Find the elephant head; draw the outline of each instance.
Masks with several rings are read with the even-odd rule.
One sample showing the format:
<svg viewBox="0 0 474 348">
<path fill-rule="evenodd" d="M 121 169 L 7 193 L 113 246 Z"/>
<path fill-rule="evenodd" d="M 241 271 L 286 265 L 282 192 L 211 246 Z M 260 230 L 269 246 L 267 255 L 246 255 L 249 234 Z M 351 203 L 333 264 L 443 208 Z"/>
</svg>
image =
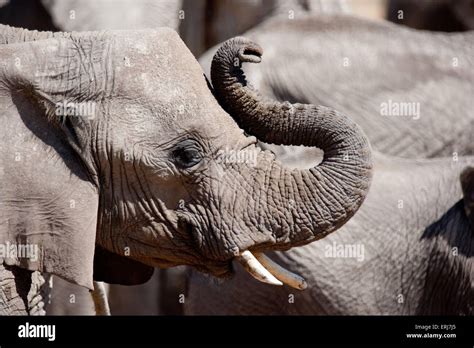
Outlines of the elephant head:
<svg viewBox="0 0 474 348">
<path fill-rule="evenodd" d="M 368 191 L 371 175 L 370 145 L 358 126 L 336 111 L 320 106 L 280 103 L 264 99 L 246 83 L 240 67 L 242 62 L 259 60 L 262 51 L 257 45 L 240 38 L 226 42 L 215 56 L 212 79 L 220 105 L 210 89 L 199 65 L 174 31 L 166 29 L 155 30 L 57 34 L 32 32 L 0 26 L 0 116 L 2 120 L 0 170 L 0 243 L 38 245 L 39 255 L 36 259 L 9 255 L 3 261 L 8 264 L 55 274 L 74 283 L 91 288 L 93 279 L 132 284 L 147 280 L 153 267 L 167 267 L 184 264 L 218 276 L 230 275 L 232 259 L 237 258 L 261 280 L 277 283 L 250 254 L 271 250 L 283 250 L 317 240 L 343 225 L 357 210 Z M 242 128 L 267 142 L 316 146 L 325 151 L 322 163 L 308 170 L 287 170 L 269 153 L 256 147 L 256 137 L 244 135 L 230 114 Z M 267 263 L 267 268 L 277 273 L 276 266 Z"/>
</svg>

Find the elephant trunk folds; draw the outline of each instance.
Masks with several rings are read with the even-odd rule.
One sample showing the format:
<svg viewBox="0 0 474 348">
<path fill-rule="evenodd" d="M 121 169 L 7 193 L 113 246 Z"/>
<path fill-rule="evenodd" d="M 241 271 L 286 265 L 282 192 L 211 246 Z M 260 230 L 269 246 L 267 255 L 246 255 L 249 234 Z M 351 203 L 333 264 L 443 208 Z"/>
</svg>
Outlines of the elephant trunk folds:
<svg viewBox="0 0 474 348">
<path fill-rule="evenodd" d="M 303 245 L 319 239 L 339 228 L 353 216 L 360 206 L 368 192 L 372 174 L 372 162 L 370 146 L 366 137 L 358 125 L 346 116 L 330 108 L 306 104 L 281 103 L 264 97 L 248 83 L 242 70 L 242 62 L 250 62 L 257 63 L 261 61 L 262 50 L 258 45 L 242 37 L 238 37 L 224 42 L 214 57 L 211 68 L 211 77 L 217 98 L 222 106 L 245 131 L 268 143 L 283 145 L 300 145 L 317 147 L 324 151 L 323 161 L 315 167 L 305 170 L 285 169 L 280 162 L 273 160 L 268 162 L 267 173 L 270 183 L 259 188 L 255 187 L 256 192 L 265 196 L 268 204 L 259 206 L 259 215 L 266 216 L 275 236 L 275 244 L 270 248 L 284 250 L 297 245 Z"/>
</svg>

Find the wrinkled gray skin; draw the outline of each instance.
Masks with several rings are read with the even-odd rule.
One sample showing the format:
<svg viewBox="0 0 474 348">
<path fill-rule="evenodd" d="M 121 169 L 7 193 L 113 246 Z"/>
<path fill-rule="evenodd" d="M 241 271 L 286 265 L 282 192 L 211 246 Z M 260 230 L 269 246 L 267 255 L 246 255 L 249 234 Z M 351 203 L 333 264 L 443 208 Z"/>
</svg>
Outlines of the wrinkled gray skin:
<svg viewBox="0 0 474 348">
<path fill-rule="evenodd" d="M 474 93 L 474 32 L 450 34 L 417 31 L 383 21 L 378 22 L 342 15 L 299 15 L 293 21 L 273 19 L 244 34 L 262 45 L 266 53 L 260 65 L 246 67 L 246 73 L 249 79 L 264 95 L 293 102 L 314 103 L 329 106 L 351 115 L 367 134 L 374 149 L 386 154 L 410 158 L 422 158 L 433 157 L 474 154 L 472 135 L 474 128 L 474 103 L 471 97 Z M 419 117 L 415 113 L 407 116 L 388 116 L 381 114 L 382 104 L 390 102 L 419 103 Z M 212 58 L 217 48 L 213 48 L 199 59 L 204 70 L 208 75 Z"/>
<path fill-rule="evenodd" d="M 33 272 L 16 267 L 2 264 L 0 267 L 0 315 L 22 315 L 26 314 L 33 315 L 45 315 L 48 306 L 50 302 L 51 291 L 52 287 L 52 277 L 48 274 L 42 274 L 39 272 Z"/>
<path fill-rule="evenodd" d="M 246 137 L 230 115 L 223 110 L 212 94 L 198 64 L 174 31 L 168 29 L 71 34 L 38 33 L 1 26 L 0 31 L 0 114 L 3 118 L 1 171 L 0 242 L 38 244 L 40 252 L 38 260 L 9 257 L 1 261 L 6 265 L 53 274 L 91 290 L 93 278 L 111 283 L 138 284 L 150 279 L 154 267 L 188 265 L 220 277 L 232 275 L 231 260 L 243 251 L 285 250 L 317 240 L 338 229 L 352 217 L 364 200 L 370 184 L 372 162 L 368 141 L 358 126 L 347 117 L 331 109 L 312 105 L 288 105 L 264 99 L 248 86 L 237 84 L 242 72 L 234 62 L 257 61 L 260 47 L 243 39 L 228 42 L 216 62 L 217 73 L 213 81 L 222 106 L 244 127 L 266 141 L 319 147 L 326 152 L 322 163 L 308 170 L 289 170 L 274 159 L 273 155 L 256 147 L 256 137 Z M 72 101 L 76 115 L 72 117 L 56 106 Z M 235 150 L 244 161 L 229 161 L 224 156 Z M 90 115 L 81 110 L 86 102 L 97 107 Z M 8 297 L 2 306 L 8 306 Z"/>
<path fill-rule="evenodd" d="M 472 314 L 474 310 L 474 188 L 473 157 L 432 159 L 428 160 L 399 159 L 377 153 L 375 158 L 374 177 L 369 195 L 358 213 L 342 228 L 318 242 L 285 252 L 272 253 L 272 258 L 288 269 L 304 276 L 308 283 L 308 289 L 300 292 L 292 289 L 255 284 L 238 268 L 236 276 L 230 280 L 220 281 L 193 272 L 188 284 L 188 296 L 185 308 L 185 314 L 251 315 L 278 314 L 320 315 L 411 314 Z M 408 97 L 413 92 L 412 85 L 429 85 L 427 78 L 434 78 L 426 71 L 426 78 L 417 79 L 415 71 L 410 70 L 406 72 L 407 80 L 410 73 L 413 79 L 406 92 L 403 86 L 389 87 L 386 79 L 372 84 L 362 80 L 362 75 L 339 85 L 341 90 L 358 85 L 352 93 L 342 94 L 338 106 L 349 108 L 348 103 L 359 95 L 368 97 L 369 103 L 360 98 L 361 105 L 352 105 L 354 115 L 359 115 L 359 121 L 367 126 L 370 115 L 361 119 L 361 110 L 368 110 L 371 98 L 377 98 L 375 87 L 385 86 L 388 92 L 404 93 Z M 445 103 L 442 114 L 463 122 L 450 108 L 467 115 L 472 112 L 464 95 L 455 99 L 450 88 L 459 87 L 467 92 L 473 88 L 466 83 L 472 82 L 472 73 L 464 69 L 462 76 L 450 70 L 440 72 L 439 81 L 429 89 L 435 95 L 445 98 L 444 93 L 457 102 Z M 329 62 L 322 53 L 318 58 L 328 65 L 318 64 L 315 69 L 306 71 L 302 82 L 307 81 L 307 75 L 328 74 L 316 81 L 314 90 L 298 89 L 299 81 L 287 80 L 289 91 L 313 93 L 326 101 L 337 101 L 341 93 L 334 82 L 340 71 L 331 69 Z M 333 248 L 346 245 L 365 249 L 362 254 L 343 257 L 331 257 Z M 276 54 L 274 59 L 263 56 L 262 63 L 271 60 L 266 69 L 273 67 L 277 77 L 283 68 L 291 70 L 293 65 L 279 65 L 274 46 L 270 46 L 271 54 Z M 337 46 L 349 42 L 332 38 L 333 45 L 318 37 L 318 48 L 332 45 L 325 53 L 337 54 Z M 426 118 L 440 122 L 444 121 L 429 108 L 427 95 L 423 104 L 428 108 Z M 458 151 L 471 152 L 470 143 L 455 143 Z M 428 140 L 425 156 L 434 154 L 429 146 L 435 146 L 436 138 L 433 145 Z M 372 32 L 361 30 L 363 40 L 369 40 Z M 420 90 L 413 98 L 423 101 L 423 94 Z M 460 174 L 464 169 L 463 184 L 460 184 Z M 397 76 L 404 76 L 404 71 L 397 71 Z M 400 129 L 397 134 L 405 134 L 406 129 Z M 304 47 L 304 38 L 297 43 Z M 468 56 L 463 57 L 462 48 L 459 55 L 470 61 Z M 333 35 L 339 35 L 340 29 L 334 31 Z M 379 142 L 378 146 L 383 148 L 384 142 Z M 266 42 L 272 41 L 269 33 Z M 431 102 L 437 106 L 438 99 Z M 472 128 L 467 128 L 467 132 L 472 133 Z M 437 52 L 444 52 L 439 46 Z M 351 51 L 351 57 L 358 53 Z M 405 155 L 414 154 L 400 151 Z M 414 59 L 408 67 L 413 67 Z M 262 73 L 260 77 L 270 77 Z"/>
<path fill-rule="evenodd" d="M 286 268 L 303 276 L 309 284 L 305 291 L 274 287 L 256 283 L 238 267 L 236 276 L 230 280 L 220 281 L 193 272 L 188 282 L 188 294 L 185 310 L 185 314 L 248 315 L 432 315 L 438 314 L 469 315 L 474 314 L 474 170 L 471 166 L 471 178 L 463 185 L 471 194 L 465 194 L 463 203 L 459 174 L 466 164 L 474 165 L 474 158 L 465 158 L 455 162 L 449 159 L 417 160 L 402 160 L 379 155 L 375 157 L 374 175 L 371 191 L 358 213 L 343 227 L 319 242 L 285 252 L 272 253 L 271 257 Z M 351 258 L 330 257 L 334 243 L 338 245 L 364 246 L 363 258 L 356 254 Z M 470 203 L 470 215 L 466 214 Z"/>
</svg>

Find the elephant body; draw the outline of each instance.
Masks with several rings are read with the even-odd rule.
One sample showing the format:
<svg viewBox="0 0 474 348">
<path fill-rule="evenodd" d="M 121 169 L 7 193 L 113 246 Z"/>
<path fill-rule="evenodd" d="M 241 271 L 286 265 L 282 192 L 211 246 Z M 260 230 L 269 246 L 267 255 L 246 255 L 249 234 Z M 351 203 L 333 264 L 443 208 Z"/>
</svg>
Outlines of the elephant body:
<svg viewBox="0 0 474 348">
<path fill-rule="evenodd" d="M 474 226 L 472 216 L 467 216 L 459 179 L 459 174 L 465 166 L 474 164 L 474 158 L 465 158 L 455 162 L 450 159 L 416 160 L 404 160 L 378 155 L 375 160 L 375 171 L 371 189 L 365 202 L 357 214 L 343 227 L 323 240 L 306 246 L 272 254 L 272 258 L 289 270 L 305 276 L 309 288 L 301 292 L 287 287 L 274 287 L 255 283 L 236 264 L 236 276 L 230 280 L 222 281 L 193 272 L 188 282 L 188 298 L 184 313 L 192 315 L 418 315 L 472 315 L 474 308 Z M 347 247 L 346 252 L 341 249 Z"/>
</svg>

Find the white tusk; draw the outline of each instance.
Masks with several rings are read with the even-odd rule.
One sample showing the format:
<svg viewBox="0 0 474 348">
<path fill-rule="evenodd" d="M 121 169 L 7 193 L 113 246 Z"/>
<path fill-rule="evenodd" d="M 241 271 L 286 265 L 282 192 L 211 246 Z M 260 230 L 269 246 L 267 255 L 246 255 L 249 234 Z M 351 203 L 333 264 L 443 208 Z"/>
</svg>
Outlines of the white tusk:
<svg viewBox="0 0 474 348">
<path fill-rule="evenodd" d="M 96 313 L 96 315 L 103 315 L 107 316 L 111 315 L 108 301 L 107 297 L 107 293 L 104 282 L 95 281 L 93 282 L 94 288 L 95 289 L 91 291 L 92 298 L 93 300 Z"/>
<path fill-rule="evenodd" d="M 279 265 L 268 257 L 262 253 L 255 252 L 255 257 L 263 266 L 279 280 L 285 284 L 292 287 L 296 289 L 303 290 L 307 288 L 307 284 L 304 278 L 296 274 L 291 272 Z"/>
<path fill-rule="evenodd" d="M 262 282 L 274 285 L 283 285 L 283 283 L 274 277 L 255 257 L 250 251 L 246 250 L 236 257 L 237 261 L 239 261 L 246 270 L 248 272 L 256 279 Z"/>
</svg>

